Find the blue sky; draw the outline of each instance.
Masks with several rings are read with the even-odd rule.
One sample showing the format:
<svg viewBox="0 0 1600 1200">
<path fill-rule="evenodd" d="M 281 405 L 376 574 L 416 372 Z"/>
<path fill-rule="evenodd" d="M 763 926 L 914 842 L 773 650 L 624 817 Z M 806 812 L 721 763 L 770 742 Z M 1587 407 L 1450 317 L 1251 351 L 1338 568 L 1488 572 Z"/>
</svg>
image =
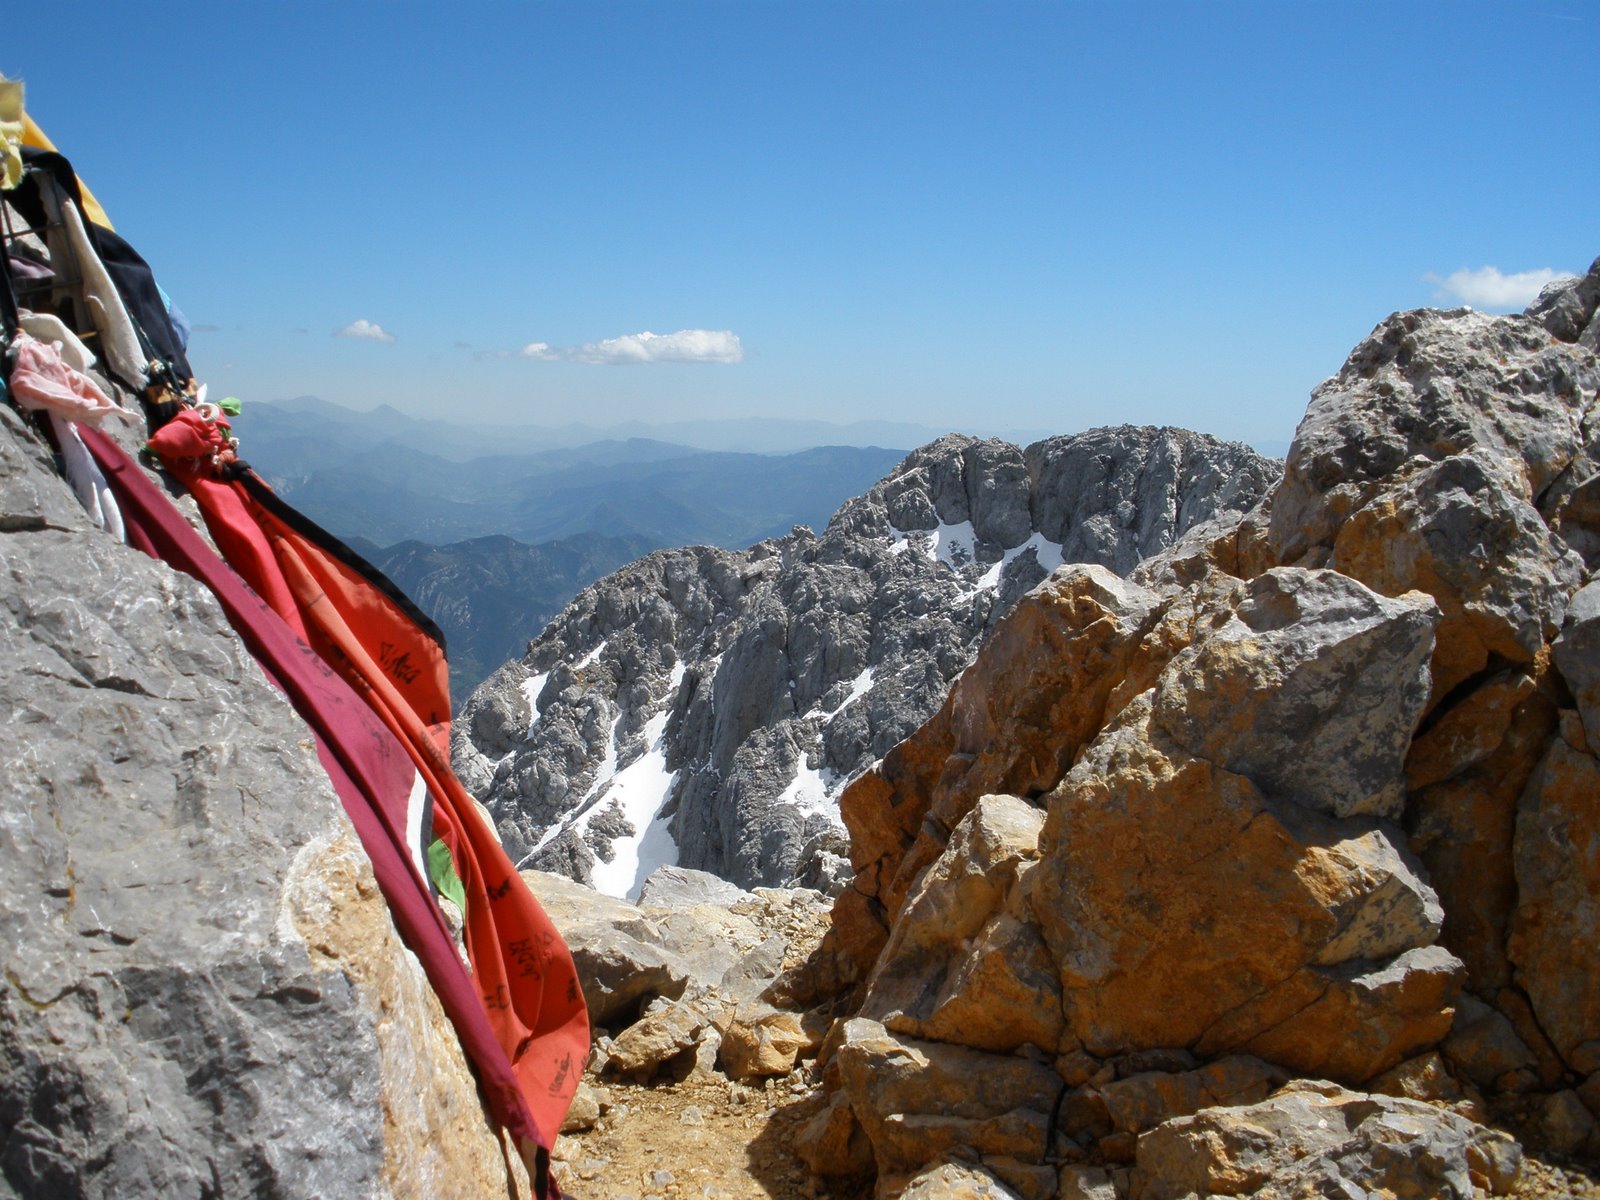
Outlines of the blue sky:
<svg viewBox="0 0 1600 1200">
<path fill-rule="evenodd" d="M 1261 444 L 1287 442 L 1312 387 L 1389 311 L 1466 300 L 1490 308 L 1497 289 L 1443 284 L 1459 271 L 1583 271 L 1599 252 L 1600 153 L 1583 105 L 1600 42 L 1600 9 L 1589 3 L 1389 3 L 1378 4 L 830 3 L 59 5 L 58 16 L 8 30 L 0 71 L 26 80 L 28 104 L 198 328 L 190 353 L 202 379 L 247 401 L 311 394 L 352 406 L 552 424 L 757 415 L 914 421 L 939 427 L 1071 431 L 1118 421 L 1180 424 Z"/>
</svg>

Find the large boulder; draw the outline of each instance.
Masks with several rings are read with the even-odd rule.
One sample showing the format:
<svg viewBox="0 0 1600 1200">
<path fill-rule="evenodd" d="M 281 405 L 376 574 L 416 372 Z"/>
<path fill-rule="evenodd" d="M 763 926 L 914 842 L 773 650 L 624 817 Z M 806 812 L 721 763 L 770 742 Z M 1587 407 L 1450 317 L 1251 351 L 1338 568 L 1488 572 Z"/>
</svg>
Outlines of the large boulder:
<svg viewBox="0 0 1600 1200">
<path fill-rule="evenodd" d="M 1426 693 L 1417 680 L 1426 667 L 1435 610 L 1421 598 L 1387 600 L 1332 572 L 1274 571 L 1236 588 L 1201 624 L 1196 640 L 1094 740 L 1051 797 L 1036 868 L 1029 876 L 1029 902 L 1060 973 L 1068 1035 L 1100 1057 L 1165 1046 L 1195 1046 L 1208 1055 L 1244 1050 L 1298 1070 L 1360 1082 L 1435 1042 L 1446 1033 L 1461 966 L 1434 946 L 1443 915 L 1397 827 L 1352 814 L 1391 811 L 1402 788 L 1404 749 Z M 1297 731 L 1308 751 L 1287 762 Z"/>
<path fill-rule="evenodd" d="M 837 1057 L 843 1090 L 874 1149 L 879 1172 L 909 1173 L 940 1161 L 959 1146 L 982 1156 L 1038 1166 L 1054 1153 L 1051 1116 L 1065 1086 L 1050 1065 L 1018 1056 L 991 1054 L 954 1045 L 897 1037 L 875 1022 L 858 1018 L 845 1025 Z"/>
<path fill-rule="evenodd" d="M 1061 991 L 1046 945 L 1028 916 L 1020 885 L 1024 874 L 1038 858 L 1038 840 L 1045 813 L 1015 796 L 985 796 L 958 825 L 943 856 L 920 877 L 870 981 L 859 1012 L 896 1033 L 1010 1053 L 1026 1045 L 1053 1050 L 1061 1034 Z"/>
<path fill-rule="evenodd" d="M 1120 702 L 1128 679 L 1152 677 L 1166 656 L 1165 638 L 1146 636 L 1157 623 L 1161 598 L 1099 566 L 1067 566 L 1024 598 L 995 630 L 981 655 L 954 686 L 936 716 L 844 790 L 840 812 L 851 834 L 850 849 L 855 878 L 837 905 L 830 954 L 845 983 L 865 976 L 878 956 L 913 883 L 944 852 L 949 834 L 984 794 L 1040 797 L 1059 782 L 1076 756 Z"/>
<path fill-rule="evenodd" d="M 306 728 L 252 660 L 201 585 L 92 528 L 36 440 L 9 409 L 0 408 L 0 692 L 8 700 L 0 734 L 8 797 L 0 813 L 0 930 L 0 1193 L 27 1196 L 297 1197 L 492 1194 L 517 1185 L 459 1045 L 416 961 L 403 947 Z"/>
<path fill-rule="evenodd" d="M 1165 1123 L 1140 1136 L 1132 1184 L 1132 1200 L 1182 1200 L 1199 1195 L 1272 1196 L 1388 1196 L 1418 1200 L 1473 1200 L 1477 1196 L 1510 1194 L 1521 1172 L 1521 1153 L 1511 1139 L 1428 1104 L 1391 1097 L 1350 1092 L 1331 1085 L 1303 1081 L 1287 1087 L 1271 1098 L 1246 1107 L 1209 1108 Z"/>
</svg>

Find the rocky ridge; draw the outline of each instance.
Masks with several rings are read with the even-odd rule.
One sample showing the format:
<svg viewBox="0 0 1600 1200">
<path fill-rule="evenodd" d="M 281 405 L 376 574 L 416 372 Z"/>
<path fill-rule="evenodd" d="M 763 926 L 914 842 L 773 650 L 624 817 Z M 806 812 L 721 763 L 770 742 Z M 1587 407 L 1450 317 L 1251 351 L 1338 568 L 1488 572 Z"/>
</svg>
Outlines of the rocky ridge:
<svg viewBox="0 0 1600 1200">
<path fill-rule="evenodd" d="M 1277 487 L 1231 527 L 1203 529 L 1120 578 L 1097 566 L 1066 566 L 1007 613 L 934 717 L 843 791 L 854 875 L 824 946 L 791 983 L 796 995 L 849 998 L 822 1051 L 829 1104 L 800 1139 L 818 1171 L 858 1169 L 834 1150 L 859 1135 L 869 1143 L 878 1196 L 1124 1197 L 1510 1194 L 1530 1187 L 1523 1151 L 1600 1162 L 1600 994 L 1591 960 L 1600 918 L 1600 756 L 1600 560 L 1599 261 L 1586 278 L 1553 287 L 1523 316 L 1423 310 L 1389 317 L 1314 394 Z"/>
<path fill-rule="evenodd" d="M 530 646 L 528 654 L 494 674 L 465 704 L 453 748 L 457 773 L 490 810 L 514 860 L 586 881 L 614 895 L 634 894 L 651 869 L 667 861 L 709 871 L 745 886 L 840 886 L 846 848 L 835 805 L 843 785 L 905 738 L 935 711 L 988 632 L 1017 599 L 1063 561 L 1097 563 L 1121 573 L 1206 522 L 1250 508 L 1278 477 L 1279 465 L 1239 446 L 1179 430 L 1121 427 L 1018 446 L 951 435 L 915 452 L 870 492 L 844 505 L 820 536 L 805 528 L 739 553 L 701 547 L 653 553 L 584 591 Z"/>
</svg>

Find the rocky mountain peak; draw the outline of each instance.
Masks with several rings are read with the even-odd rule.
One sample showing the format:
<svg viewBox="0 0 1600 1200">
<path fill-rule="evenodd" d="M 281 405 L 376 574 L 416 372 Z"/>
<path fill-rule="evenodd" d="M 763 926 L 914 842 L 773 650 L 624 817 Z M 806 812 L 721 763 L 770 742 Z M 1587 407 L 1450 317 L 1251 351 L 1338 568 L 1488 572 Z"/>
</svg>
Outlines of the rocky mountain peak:
<svg viewBox="0 0 1600 1200">
<path fill-rule="evenodd" d="M 829 888 L 842 877 L 845 847 L 836 807 L 839 788 L 931 716 L 996 620 L 1063 561 L 1090 561 L 1121 572 L 1208 520 L 1252 505 L 1277 478 L 1279 466 L 1247 449 L 1188 431 L 1127 426 L 1044 440 L 1026 448 L 951 434 L 916 451 L 878 485 L 843 506 L 820 535 L 803 528 L 738 553 L 700 547 L 654 553 L 586 589 L 530 646 L 527 656 L 496 673 L 466 704 L 455 745 L 456 770 L 491 810 L 514 858 L 624 894 L 636 890 L 652 867 L 670 861 L 722 875 L 745 887 L 798 880 Z"/>
</svg>

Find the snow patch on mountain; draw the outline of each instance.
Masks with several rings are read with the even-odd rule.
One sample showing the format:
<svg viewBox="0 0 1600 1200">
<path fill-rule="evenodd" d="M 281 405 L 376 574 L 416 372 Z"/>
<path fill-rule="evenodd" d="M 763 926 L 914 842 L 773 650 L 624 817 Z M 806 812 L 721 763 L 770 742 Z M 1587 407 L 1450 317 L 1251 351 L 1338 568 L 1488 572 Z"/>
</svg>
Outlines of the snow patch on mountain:
<svg viewBox="0 0 1600 1200">
<path fill-rule="evenodd" d="M 977 586 L 992 591 L 997 589 L 1005 572 L 1010 565 L 1025 554 L 1032 552 L 1041 570 L 1048 574 L 1062 566 L 1065 561 L 1062 545 L 1048 539 L 1042 533 L 1036 532 L 1020 545 L 1005 550 L 999 561 L 989 568 L 978 580 Z"/>
<path fill-rule="evenodd" d="M 550 677 L 550 672 L 546 671 L 531 676 L 521 684 L 521 690 L 531 713 L 524 736 L 525 740 L 532 737 L 540 715 L 537 703 L 538 699 Z"/>
<path fill-rule="evenodd" d="M 677 848 L 670 831 L 670 823 L 660 819 L 660 812 L 670 793 L 677 773 L 668 768 L 664 734 L 669 714 L 662 712 L 645 724 L 644 734 L 649 750 L 613 776 L 606 794 L 607 809 L 615 805 L 626 824 L 635 831 L 610 840 L 611 860 L 596 862 L 590 878 L 595 889 L 610 896 L 636 899 L 646 876 L 660 866 L 677 864 Z M 580 832 L 587 832 L 596 812 L 593 808 L 579 825 Z"/>
<path fill-rule="evenodd" d="M 823 705 L 820 701 L 806 715 L 810 717 L 820 717 L 827 720 L 836 716 L 858 700 L 867 695 L 873 686 L 874 674 L 873 668 L 867 667 L 850 682 L 849 691 L 841 701 L 832 708 L 825 711 Z"/>
<path fill-rule="evenodd" d="M 792 781 L 778 797 L 779 803 L 789 805 L 802 814 L 822 816 L 842 830 L 844 826 L 838 816 L 837 797 L 846 781 L 827 768 L 816 769 L 802 760 Z"/>
</svg>

